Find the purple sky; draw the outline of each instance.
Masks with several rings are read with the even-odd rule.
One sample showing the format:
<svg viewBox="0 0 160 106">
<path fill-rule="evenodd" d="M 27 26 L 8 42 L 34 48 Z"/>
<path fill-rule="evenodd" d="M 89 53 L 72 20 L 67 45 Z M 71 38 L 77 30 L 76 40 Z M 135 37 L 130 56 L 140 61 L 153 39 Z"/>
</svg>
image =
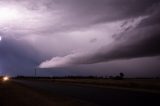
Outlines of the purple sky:
<svg viewBox="0 0 160 106">
<path fill-rule="evenodd" d="M 34 67 L 39 67 L 39 75 L 91 75 L 115 75 L 123 71 L 128 77 L 153 77 L 160 76 L 160 20 L 160 4 L 159 0 L 38 0 L 40 1 L 32 0 L 0 0 L 0 74 L 19 75 L 33 75 L 34 71 Z"/>
</svg>

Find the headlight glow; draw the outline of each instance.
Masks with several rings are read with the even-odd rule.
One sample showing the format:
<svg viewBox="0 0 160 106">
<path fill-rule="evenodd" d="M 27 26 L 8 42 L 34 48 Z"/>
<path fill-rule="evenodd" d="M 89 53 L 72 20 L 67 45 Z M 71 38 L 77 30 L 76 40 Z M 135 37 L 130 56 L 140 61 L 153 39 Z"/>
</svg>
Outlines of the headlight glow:
<svg viewBox="0 0 160 106">
<path fill-rule="evenodd" d="M 3 79 L 3 81 L 8 81 L 9 79 L 9 77 L 8 76 L 4 76 Z"/>
</svg>

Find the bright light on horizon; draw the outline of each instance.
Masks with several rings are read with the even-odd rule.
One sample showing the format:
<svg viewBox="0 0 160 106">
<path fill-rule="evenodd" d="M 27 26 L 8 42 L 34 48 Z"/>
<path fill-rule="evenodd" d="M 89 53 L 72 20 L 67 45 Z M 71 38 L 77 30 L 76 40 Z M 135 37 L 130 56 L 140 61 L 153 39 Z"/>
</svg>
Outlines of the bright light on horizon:
<svg viewBox="0 0 160 106">
<path fill-rule="evenodd" d="M 9 77 L 8 76 L 4 76 L 3 79 L 3 81 L 8 81 L 9 79 Z"/>
</svg>

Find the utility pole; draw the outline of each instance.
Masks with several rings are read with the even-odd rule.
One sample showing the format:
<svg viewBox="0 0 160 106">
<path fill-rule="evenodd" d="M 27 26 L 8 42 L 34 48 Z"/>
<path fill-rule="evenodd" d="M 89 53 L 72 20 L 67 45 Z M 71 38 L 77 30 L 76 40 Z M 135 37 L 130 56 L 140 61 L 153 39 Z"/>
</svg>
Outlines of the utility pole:
<svg viewBox="0 0 160 106">
<path fill-rule="evenodd" d="M 35 67 L 35 78 L 37 75 L 37 69 Z"/>
</svg>

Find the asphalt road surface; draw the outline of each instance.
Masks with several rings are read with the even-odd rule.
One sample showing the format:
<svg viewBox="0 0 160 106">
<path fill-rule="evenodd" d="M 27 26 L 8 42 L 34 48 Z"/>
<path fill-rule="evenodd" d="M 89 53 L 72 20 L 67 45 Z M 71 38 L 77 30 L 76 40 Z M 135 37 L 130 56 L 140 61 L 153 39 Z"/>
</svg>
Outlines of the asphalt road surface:
<svg viewBox="0 0 160 106">
<path fill-rule="evenodd" d="M 35 90 L 41 91 L 45 91 L 49 93 L 51 95 L 56 95 L 68 97 L 77 99 L 83 101 L 89 102 L 99 106 L 118 106 L 116 105 L 123 106 L 146 106 L 144 105 L 151 106 L 160 106 L 160 94 L 156 93 L 145 92 L 141 91 L 128 90 L 120 89 L 108 88 L 96 87 L 84 85 L 85 86 L 81 85 L 67 84 L 63 84 L 59 83 L 59 84 L 51 82 L 39 81 L 21 80 L 15 80 L 14 82 L 21 84 L 24 86 L 26 86 Z"/>
</svg>

